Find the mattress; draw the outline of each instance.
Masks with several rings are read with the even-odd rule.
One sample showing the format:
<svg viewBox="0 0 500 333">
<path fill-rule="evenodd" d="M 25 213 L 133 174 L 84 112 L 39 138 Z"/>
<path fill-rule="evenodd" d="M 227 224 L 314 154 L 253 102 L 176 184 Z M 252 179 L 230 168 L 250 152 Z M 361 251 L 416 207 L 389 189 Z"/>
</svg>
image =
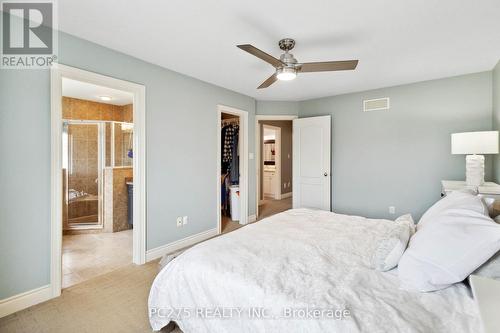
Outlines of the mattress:
<svg viewBox="0 0 500 333">
<path fill-rule="evenodd" d="M 481 326 L 477 308 L 467 285 L 457 284 L 444 290 L 430 293 L 401 291 L 396 269 L 382 273 L 369 267 L 374 248 L 387 230 L 389 221 L 304 209 L 295 209 L 276 215 L 227 234 L 198 244 L 174 259 L 159 272 L 152 285 L 149 300 L 150 323 L 153 329 L 158 330 L 174 320 L 184 333 L 199 332 L 450 332 L 479 332 Z"/>
</svg>

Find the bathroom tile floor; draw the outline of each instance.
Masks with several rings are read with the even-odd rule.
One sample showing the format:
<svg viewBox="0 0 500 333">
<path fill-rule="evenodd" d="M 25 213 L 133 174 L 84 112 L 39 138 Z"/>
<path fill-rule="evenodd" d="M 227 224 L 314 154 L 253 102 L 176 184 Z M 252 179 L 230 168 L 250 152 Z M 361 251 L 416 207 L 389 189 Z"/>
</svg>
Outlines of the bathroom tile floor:
<svg viewBox="0 0 500 333">
<path fill-rule="evenodd" d="M 76 235 L 63 235 L 62 264 L 63 270 L 62 287 L 66 288 L 102 274 L 105 274 L 124 266 L 129 265 L 132 261 L 132 230 L 120 231 L 122 232 L 110 233 L 84 234 Z"/>
</svg>

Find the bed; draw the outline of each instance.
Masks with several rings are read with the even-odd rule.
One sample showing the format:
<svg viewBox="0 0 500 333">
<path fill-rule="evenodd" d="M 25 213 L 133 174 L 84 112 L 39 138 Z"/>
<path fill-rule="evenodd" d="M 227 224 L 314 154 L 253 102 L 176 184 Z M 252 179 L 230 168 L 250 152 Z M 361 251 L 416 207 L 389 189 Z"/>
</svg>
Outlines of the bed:
<svg viewBox="0 0 500 333">
<path fill-rule="evenodd" d="M 227 234 L 196 245 L 174 259 L 160 271 L 152 286 L 149 299 L 149 311 L 152 328 L 157 331 L 173 320 L 185 333 L 200 332 L 449 332 L 479 332 L 481 323 L 470 289 L 462 282 L 440 291 L 425 293 L 402 291 L 396 268 L 384 273 L 369 267 L 374 245 L 384 232 L 385 224 L 378 220 L 305 209 L 294 209 L 276 215 Z"/>
</svg>

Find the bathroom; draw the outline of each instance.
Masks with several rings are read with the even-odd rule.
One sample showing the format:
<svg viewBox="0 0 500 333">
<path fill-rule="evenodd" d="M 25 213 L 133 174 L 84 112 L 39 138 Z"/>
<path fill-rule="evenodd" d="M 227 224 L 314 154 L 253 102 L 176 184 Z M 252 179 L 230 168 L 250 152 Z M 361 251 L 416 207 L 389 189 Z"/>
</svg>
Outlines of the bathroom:
<svg viewBox="0 0 500 333">
<path fill-rule="evenodd" d="M 63 201 L 62 205 L 63 225 L 63 252 L 62 257 L 63 275 L 62 284 L 65 288 L 113 270 L 132 262 L 133 221 L 132 216 L 133 176 L 133 97 L 130 93 L 65 78 L 62 83 L 62 181 Z"/>
</svg>

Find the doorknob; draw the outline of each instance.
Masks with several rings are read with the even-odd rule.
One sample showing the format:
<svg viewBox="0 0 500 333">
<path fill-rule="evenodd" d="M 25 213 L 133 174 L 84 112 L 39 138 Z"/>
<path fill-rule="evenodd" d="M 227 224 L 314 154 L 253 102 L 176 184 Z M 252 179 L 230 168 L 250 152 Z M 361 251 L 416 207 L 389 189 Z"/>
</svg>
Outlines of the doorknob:
<svg viewBox="0 0 500 333">
<path fill-rule="evenodd" d="M 324 177 L 327 177 L 328 175 L 328 173 L 326 171 L 324 174 Z"/>
</svg>

